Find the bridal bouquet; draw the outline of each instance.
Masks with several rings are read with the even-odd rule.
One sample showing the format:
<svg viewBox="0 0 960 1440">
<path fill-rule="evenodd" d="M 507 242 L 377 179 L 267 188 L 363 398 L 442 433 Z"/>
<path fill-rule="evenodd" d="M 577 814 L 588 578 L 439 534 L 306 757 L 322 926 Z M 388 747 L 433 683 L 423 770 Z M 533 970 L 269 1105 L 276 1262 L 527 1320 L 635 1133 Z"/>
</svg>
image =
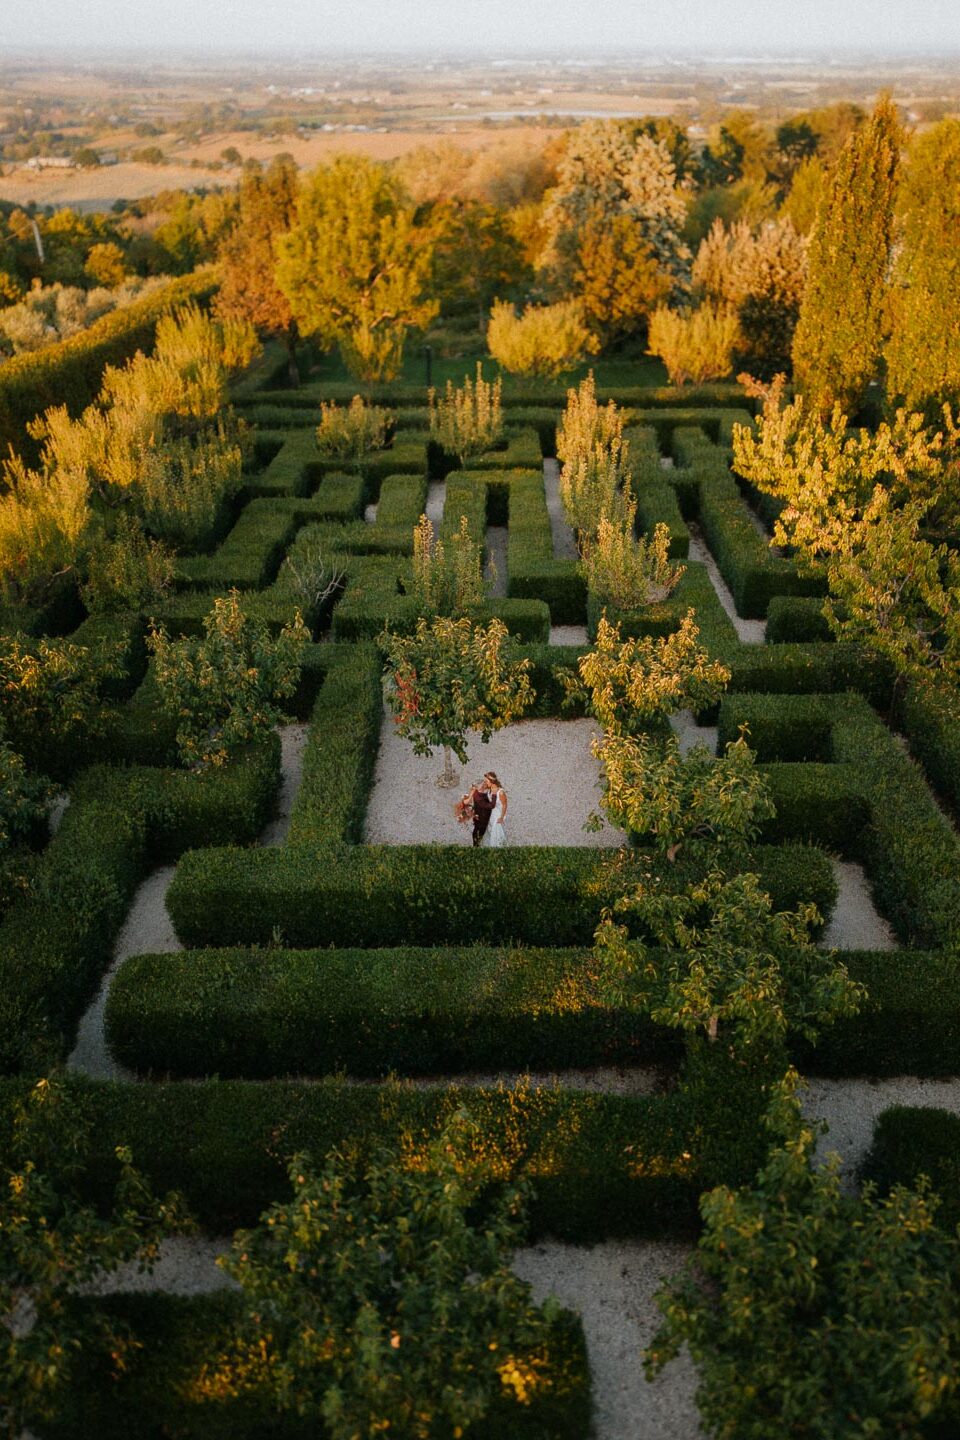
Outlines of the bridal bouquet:
<svg viewBox="0 0 960 1440">
<path fill-rule="evenodd" d="M 454 810 L 457 820 L 462 824 L 474 819 L 473 795 L 473 791 L 471 790 L 461 797 L 454 806 Z"/>
</svg>

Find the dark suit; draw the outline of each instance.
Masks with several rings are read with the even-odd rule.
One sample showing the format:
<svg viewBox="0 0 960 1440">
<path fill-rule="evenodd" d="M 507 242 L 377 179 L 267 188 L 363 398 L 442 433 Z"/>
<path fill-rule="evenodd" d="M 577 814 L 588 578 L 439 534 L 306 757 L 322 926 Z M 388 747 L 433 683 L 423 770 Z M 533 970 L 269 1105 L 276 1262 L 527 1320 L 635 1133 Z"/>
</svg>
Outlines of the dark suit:
<svg viewBox="0 0 960 1440">
<path fill-rule="evenodd" d="M 487 830 L 490 818 L 496 802 L 495 797 L 486 791 L 473 790 L 472 801 L 474 813 L 472 842 L 474 847 L 478 847 Z"/>
</svg>

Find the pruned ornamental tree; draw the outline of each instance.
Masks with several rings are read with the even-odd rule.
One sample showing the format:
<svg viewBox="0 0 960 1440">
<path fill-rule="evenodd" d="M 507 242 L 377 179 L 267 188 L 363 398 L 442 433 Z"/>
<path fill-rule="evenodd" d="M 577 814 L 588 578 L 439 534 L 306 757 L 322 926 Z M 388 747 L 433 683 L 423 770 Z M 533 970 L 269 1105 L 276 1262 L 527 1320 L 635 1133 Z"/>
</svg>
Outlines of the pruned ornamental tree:
<svg viewBox="0 0 960 1440">
<path fill-rule="evenodd" d="M 509 1261 L 522 1233 L 525 1191 L 512 1183 L 490 1197 L 493 1170 L 468 1114 L 458 1111 L 435 1138 L 370 1155 L 332 1151 L 320 1165 L 300 1154 L 289 1165 L 291 1197 L 270 1207 L 256 1229 L 237 1233 L 232 1254 L 221 1263 L 240 1286 L 243 1320 L 234 1348 L 201 1375 L 198 1390 L 211 1398 L 251 1391 L 269 1395 L 279 1412 L 313 1420 L 331 1440 L 390 1434 L 420 1440 L 467 1435 L 494 1411 L 508 1432 L 532 1400 L 551 1390 L 550 1358 L 551 1324 L 558 1312 L 554 1303 L 534 1306 L 528 1285 L 512 1274 Z"/>
<path fill-rule="evenodd" d="M 568 679 L 568 688 L 586 702 L 607 735 L 631 735 L 642 731 L 683 709 L 702 710 L 718 702 L 729 679 L 729 670 L 718 661 L 713 661 L 699 643 L 699 632 L 691 609 L 676 630 L 664 638 L 649 637 L 621 639 L 620 625 L 601 617 L 593 649 L 578 661 L 578 676 Z"/>
<path fill-rule="evenodd" d="M 942 404 L 960 405 L 960 326 L 956 323 L 960 304 L 960 255 L 956 239 L 960 222 L 960 120 L 952 117 L 913 137 L 898 198 L 897 242 L 889 296 L 890 335 L 885 349 L 887 394 L 892 402 L 923 413 L 932 422 L 939 421 Z"/>
<path fill-rule="evenodd" d="M 602 407 L 597 404 L 594 379 L 591 371 L 577 389 L 569 388 L 564 413 L 557 431 L 557 451 L 561 466 L 559 490 L 566 517 L 574 531 L 580 556 L 586 557 L 596 541 L 601 521 L 608 521 L 619 529 L 632 529 L 636 508 L 631 495 L 628 460 L 630 443 L 623 436 L 622 415 L 612 400 Z"/>
<path fill-rule="evenodd" d="M 794 380 L 811 410 L 827 415 L 837 403 L 849 414 L 858 411 L 866 396 L 868 385 L 877 378 L 884 345 L 886 293 L 893 234 L 893 211 L 902 138 L 895 105 L 886 97 L 879 102 L 868 122 L 848 139 L 840 155 L 811 240 L 808 277 L 793 341 Z"/>
<path fill-rule="evenodd" d="M 320 402 L 321 420 L 316 432 L 318 452 L 324 457 L 352 461 L 356 461 L 371 453 L 384 448 L 387 444 L 395 423 L 395 414 L 390 409 L 369 404 L 357 394 L 346 407 L 332 402 Z"/>
<path fill-rule="evenodd" d="M 663 1285 L 656 1299 L 664 1318 L 644 1357 L 651 1380 L 686 1345 L 699 1371 L 697 1401 L 705 1431 L 714 1438 L 788 1436 L 801 1440 L 865 1440 L 871 1436 L 915 1440 L 956 1430 L 960 1381 L 960 1240 L 936 1222 L 937 1201 L 923 1181 L 913 1190 L 899 1185 L 883 1198 L 870 1186 L 853 1195 L 842 1187 L 837 1156 L 820 1165 L 815 1156 L 817 1126 L 804 1121 L 798 1097 L 799 1077 L 791 1069 L 773 1097 L 767 1122 L 776 1142 L 753 1184 L 735 1191 L 721 1185 L 701 1197 L 704 1228 L 688 1269 Z"/>
<path fill-rule="evenodd" d="M 0 1430 L 11 1440 L 56 1419 L 73 1377 L 87 1366 L 95 1355 L 108 1355 L 120 1366 L 132 1341 L 122 1325 L 106 1311 L 75 1306 L 76 1290 L 104 1281 L 121 1266 L 135 1261 L 141 1270 L 152 1268 L 163 1235 L 186 1227 L 181 1201 L 174 1194 L 160 1200 L 134 1165 L 130 1150 L 121 1146 L 115 1150 L 115 1165 L 99 1184 L 100 1203 L 96 1205 L 82 1193 L 82 1160 L 91 1147 L 90 1122 L 81 1104 L 60 1081 L 39 1080 L 24 1098 L 13 1100 L 0 1142 Z"/>
<path fill-rule="evenodd" d="M 390 169 L 366 157 L 342 155 L 316 170 L 300 192 L 295 224 L 277 240 L 277 282 L 303 335 L 315 335 L 325 346 L 336 346 L 350 372 L 362 381 L 393 379 L 398 372 L 408 331 L 422 328 L 437 314 L 437 303 L 428 298 L 432 259 L 429 233 L 417 223 L 417 213 Z"/>
<path fill-rule="evenodd" d="M 149 639 L 162 706 L 176 720 L 176 737 L 181 763 L 197 771 L 223 766 L 237 751 L 277 725 L 284 716 L 279 702 L 293 698 L 299 679 L 303 650 L 310 636 L 298 610 L 277 636 L 272 636 L 266 625 L 244 614 L 239 592 L 233 589 L 227 597 L 218 597 L 204 621 L 204 636 L 172 640 L 163 628 L 151 631 Z"/>
<path fill-rule="evenodd" d="M 923 415 L 898 411 L 892 422 L 883 422 L 874 430 L 848 431 L 846 418 L 837 407 L 828 425 L 807 409 L 801 396 L 784 406 L 781 382 L 769 388 L 754 387 L 765 403 L 754 427 L 734 426 L 734 465 L 742 477 L 784 502 L 774 526 L 774 541 L 795 546 L 801 566 L 821 569 L 830 590 L 824 613 L 838 638 L 857 640 L 891 662 L 898 676 L 917 679 L 960 675 L 960 569 L 952 546 L 936 541 L 936 530 L 952 529 L 960 517 L 960 468 L 957 461 L 958 434 L 948 410 L 941 430 L 926 428 Z"/>
<path fill-rule="evenodd" d="M 436 748 L 444 748 L 444 768 L 436 783 L 447 787 L 458 781 L 451 756 L 466 764 L 468 731 L 477 731 L 485 743 L 496 730 L 519 718 L 535 698 L 529 679 L 530 660 L 520 658 L 503 622 L 494 619 L 485 627 L 465 618 L 437 617 L 432 620 L 418 619 L 415 632 L 408 636 L 387 634 L 381 639 L 393 681 L 387 695 L 398 732 L 411 742 L 415 755 L 430 756 Z"/>
<path fill-rule="evenodd" d="M 449 454 L 456 456 L 462 465 L 494 448 L 503 437 L 504 427 L 501 398 L 502 383 L 499 378 L 493 382 L 484 381 L 481 362 L 477 361 L 475 380 L 466 375 L 461 386 L 456 387 L 448 379 L 444 395 L 438 399 L 433 389 L 428 394 L 431 437 Z"/>
<path fill-rule="evenodd" d="M 434 540 L 433 525 L 425 514 L 420 520 L 413 533 L 413 584 L 410 592 L 416 602 L 418 614 L 427 619 L 438 616 L 461 618 L 483 604 L 487 591 L 482 565 L 482 548 L 469 533 L 467 517 L 462 516 L 459 529 L 444 539 Z"/>
</svg>

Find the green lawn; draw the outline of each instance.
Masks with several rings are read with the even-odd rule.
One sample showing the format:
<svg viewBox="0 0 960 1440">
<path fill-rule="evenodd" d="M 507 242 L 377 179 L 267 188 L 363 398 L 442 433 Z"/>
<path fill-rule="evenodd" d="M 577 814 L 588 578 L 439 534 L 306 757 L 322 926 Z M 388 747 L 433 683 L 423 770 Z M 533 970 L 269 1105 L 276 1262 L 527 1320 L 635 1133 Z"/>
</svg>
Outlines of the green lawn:
<svg viewBox="0 0 960 1440">
<path fill-rule="evenodd" d="M 600 388 L 636 386 L 659 387 L 669 383 L 665 368 L 660 360 L 653 357 L 634 359 L 600 357 L 573 370 L 561 378 L 560 384 L 575 384 L 592 369 Z M 523 393 L 523 383 L 500 369 L 496 362 L 480 352 L 454 359 L 442 358 L 434 348 L 432 360 L 432 384 L 441 389 L 448 379 L 459 385 L 465 376 L 474 374 L 478 359 L 482 361 L 484 378 L 491 379 L 502 373 L 506 392 Z M 423 344 L 410 344 L 406 351 L 400 377 L 401 384 L 426 385 L 427 379 L 425 350 Z M 350 380 L 350 376 L 337 353 L 324 355 L 317 367 L 311 369 L 310 380 L 328 383 Z"/>
</svg>

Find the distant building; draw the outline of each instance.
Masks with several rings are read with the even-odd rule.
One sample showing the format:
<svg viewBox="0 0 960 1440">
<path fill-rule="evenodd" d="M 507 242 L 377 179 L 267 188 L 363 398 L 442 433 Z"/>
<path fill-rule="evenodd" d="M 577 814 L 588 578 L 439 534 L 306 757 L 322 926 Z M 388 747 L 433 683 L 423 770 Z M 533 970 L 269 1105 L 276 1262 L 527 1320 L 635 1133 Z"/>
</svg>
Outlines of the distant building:
<svg viewBox="0 0 960 1440">
<path fill-rule="evenodd" d="M 34 156 L 27 160 L 24 168 L 37 171 L 49 169 L 75 169 L 75 161 L 70 157 Z"/>
</svg>

